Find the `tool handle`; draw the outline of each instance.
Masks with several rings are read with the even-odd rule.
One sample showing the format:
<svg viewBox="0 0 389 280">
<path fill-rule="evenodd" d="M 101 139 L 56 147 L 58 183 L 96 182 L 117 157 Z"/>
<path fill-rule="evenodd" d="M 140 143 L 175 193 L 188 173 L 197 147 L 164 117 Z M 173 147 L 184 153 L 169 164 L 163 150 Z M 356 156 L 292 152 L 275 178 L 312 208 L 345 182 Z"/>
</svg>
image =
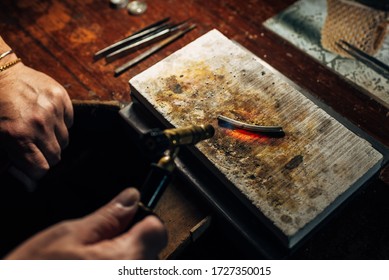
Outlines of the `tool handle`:
<svg viewBox="0 0 389 280">
<path fill-rule="evenodd" d="M 157 216 L 153 211 L 154 208 L 165 190 L 169 184 L 171 180 L 171 171 L 164 168 L 155 163 L 151 163 L 151 168 L 147 177 L 141 189 L 141 201 L 138 205 L 138 210 L 133 219 L 126 229 L 127 230 L 133 226 L 133 225 L 142 220 L 149 215 L 153 215 Z"/>
<path fill-rule="evenodd" d="M 134 217 L 133 218 L 125 228 L 123 231 L 123 232 L 127 232 L 129 230 L 137 223 L 141 221 L 148 216 L 153 215 L 159 218 L 152 210 L 148 208 L 141 202 L 139 202 L 137 212 L 136 212 Z"/>
<path fill-rule="evenodd" d="M 150 215 L 158 216 L 152 211 L 152 210 L 148 208 L 141 202 L 139 202 L 138 207 L 138 209 L 135 215 L 128 228 L 127 229 L 131 227 L 138 222 L 142 220 L 146 217 Z"/>
<path fill-rule="evenodd" d="M 151 168 L 147 177 L 141 189 L 141 200 L 144 205 L 145 206 L 150 209 L 153 210 L 165 190 L 169 184 L 171 180 L 171 171 L 164 168 L 155 163 L 151 163 Z"/>
<path fill-rule="evenodd" d="M 172 173 L 175 168 L 174 158 L 179 149 L 176 149 L 174 154 L 167 154 L 160 158 L 159 163 L 152 163 L 147 177 L 141 189 L 141 202 L 137 205 L 139 206 L 138 211 L 129 226 L 130 227 L 147 216 L 150 215 L 156 215 L 153 211 L 156 205 L 171 181 Z"/>
</svg>

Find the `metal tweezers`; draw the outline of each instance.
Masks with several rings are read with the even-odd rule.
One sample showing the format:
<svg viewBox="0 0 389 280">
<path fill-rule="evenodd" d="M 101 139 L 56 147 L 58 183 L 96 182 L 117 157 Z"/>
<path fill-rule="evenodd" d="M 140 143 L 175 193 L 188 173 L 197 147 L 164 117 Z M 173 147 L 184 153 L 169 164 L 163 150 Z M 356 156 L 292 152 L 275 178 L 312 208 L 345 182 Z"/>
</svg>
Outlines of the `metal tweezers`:
<svg viewBox="0 0 389 280">
<path fill-rule="evenodd" d="M 384 77 L 389 79 L 389 66 L 377 59 L 369 55 L 351 44 L 343 40 L 338 41 L 336 45 L 347 53 L 352 57 L 357 60 L 360 61 Z"/>
<path fill-rule="evenodd" d="M 141 37 L 137 40 L 131 40 L 130 43 L 126 44 L 117 50 L 112 52 L 106 56 L 106 61 L 111 62 L 141 48 L 149 45 L 163 39 L 173 33 L 189 25 L 185 22 L 173 25 L 169 24 L 165 24 L 159 28 L 152 32 L 147 33 L 146 35 Z"/>
<path fill-rule="evenodd" d="M 197 26 L 193 24 L 184 29 L 179 31 L 168 37 L 164 39 L 160 42 L 150 48 L 138 56 L 115 69 L 114 77 L 115 76 L 116 77 L 123 73 L 125 71 L 138 63 L 148 57 L 154 53 L 185 34 L 186 33 L 190 31 L 196 27 Z"/>
<path fill-rule="evenodd" d="M 111 45 L 107 47 L 100 50 L 94 54 L 94 59 L 97 60 L 102 58 L 108 55 L 113 52 L 118 50 L 129 44 L 130 44 L 157 32 L 166 28 L 170 25 L 166 24 L 166 23 L 171 19 L 167 17 L 148 26 L 119 41 L 118 41 Z"/>
<path fill-rule="evenodd" d="M 94 60 L 98 60 L 105 57 L 105 58 L 108 63 L 146 46 L 150 45 L 158 41 L 158 43 L 138 56 L 119 67 L 115 69 L 115 76 L 118 76 L 126 70 L 149 56 L 196 27 L 195 24 L 189 25 L 187 20 L 177 24 L 169 23 L 170 18 L 165 18 L 159 21 L 158 21 L 107 47 L 100 50 L 94 54 Z"/>
</svg>

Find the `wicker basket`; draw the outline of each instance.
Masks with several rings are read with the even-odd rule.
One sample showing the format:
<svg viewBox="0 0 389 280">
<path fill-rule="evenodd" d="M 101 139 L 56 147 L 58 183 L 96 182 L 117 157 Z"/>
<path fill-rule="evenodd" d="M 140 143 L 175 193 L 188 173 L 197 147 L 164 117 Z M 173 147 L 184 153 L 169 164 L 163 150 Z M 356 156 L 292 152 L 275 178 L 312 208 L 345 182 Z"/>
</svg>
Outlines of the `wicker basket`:
<svg viewBox="0 0 389 280">
<path fill-rule="evenodd" d="M 327 0 L 327 14 L 325 22 L 321 32 L 321 42 L 323 47 L 328 50 L 346 57 L 349 55 L 335 44 L 340 40 L 344 40 L 355 46 L 365 52 L 371 55 L 375 54 L 380 48 L 384 40 L 389 22 L 389 13 L 384 11 L 374 9 L 363 5 L 353 1 L 331 0 Z"/>
</svg>

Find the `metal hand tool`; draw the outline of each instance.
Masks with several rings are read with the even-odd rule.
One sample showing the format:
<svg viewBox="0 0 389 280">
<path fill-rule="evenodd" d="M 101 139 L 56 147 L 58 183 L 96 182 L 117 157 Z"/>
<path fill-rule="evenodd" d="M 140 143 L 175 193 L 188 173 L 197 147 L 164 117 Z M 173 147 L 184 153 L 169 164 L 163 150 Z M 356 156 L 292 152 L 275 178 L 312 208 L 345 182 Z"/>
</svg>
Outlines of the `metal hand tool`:
<svg viewBox="0 0 389 280">
<path fill-rule="evenodd" d="M 170 34 L 175 32 L 179 30 L 187 25 L 186 21 L 172 26 L 168 26 L 165 28 L 160 29 L 162 30 L 157 30 L 157 32 L 152 33 L 142 37 L 141 39 L 127 45 L 111 53 L 106 56 L 106 60 L 107 62 L 111 62 L 126 55 L 139 49 L 143 47 L 151 44 L 164 38 Z"/>
<path fill-rule="evenodd" d="M 214 136 L 215 130 L 213 126 L 209 124 L 205 125 L 192 125 L 187 127 L 167 129 L 163 131 L 159 130 L 153 130 L 143 135 L 141 139 L 144 143 L 145 152 L 152 153 L 159 158 L 158 162 L 151 164 L 151 168 L 147 177 L 141 189 L 141 201 L 139 205 L 138 211 L 131 224 L 135 223 L 142 219 L 146 216 L 152 214 L 155 207 L 171 180 L 172 174 L 176 167 L 176 165 L 174 161 L 178 154 L 180 147 L 194 145 L 199 142 L 210 138 Z"/>
<path fill-rule="evenodd" d="M 115 69 L 115 76 L 118 76 L 131 67 L 135 65 L 146 58 L 154 53 L 172 42 L 182 36 L 196 27 L 196 25 L 191 25 L 191 26 L 174 34 L 160 42 L 156 45 L 152 47 L 140 55 L 131 60 L 119 67 Z"/>
<path fill-rule="evenodd" d="M 147 36 L 155 33 L 170 27 L 173 25 L 167 23 L 170 19 L 171 18 L 167 17 L 148 26 L 119 41 L 101 50 L 100 50 L 94 54 L 94 60 L 98 60 L 119 49 L 125 46 L 143 38 Z"/>
<path fill-rule="evenodd" d="M 389 79 L 389 66 L 377 59 L 372 56 L 369 55 L 351 44 L 343 40 L 340 40 L 337 44 L 338 48 L 339 47 L 355 59 L 363 63 L 374 70 L 375 71 L 385 77 Z"/>
</svg>

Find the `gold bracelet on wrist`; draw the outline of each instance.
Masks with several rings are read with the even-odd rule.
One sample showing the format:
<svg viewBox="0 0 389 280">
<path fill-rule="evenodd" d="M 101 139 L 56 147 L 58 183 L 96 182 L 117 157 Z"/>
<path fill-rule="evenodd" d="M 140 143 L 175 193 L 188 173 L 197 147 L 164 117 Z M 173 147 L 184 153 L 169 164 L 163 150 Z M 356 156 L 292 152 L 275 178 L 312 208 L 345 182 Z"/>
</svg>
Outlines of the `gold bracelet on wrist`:
<svg viewBox="0 0 389 280">
<path fill-rule="evenodd" d="M 14 52 L 13 51 L 11 48 L 10 50 L 9 50 L 5 52 L 0 55 L 0 60 L 7 56 L 8 55 Z"/>
<path fill-rule="evenodd" d="M 15 59 L 17 60 L 12 61 L 1 66 L 0 67 L 0 72 L 1 72 L 11 67 L 20 62 L 21 62 L 21 59 L 19 58 Z"/>
</svg>

